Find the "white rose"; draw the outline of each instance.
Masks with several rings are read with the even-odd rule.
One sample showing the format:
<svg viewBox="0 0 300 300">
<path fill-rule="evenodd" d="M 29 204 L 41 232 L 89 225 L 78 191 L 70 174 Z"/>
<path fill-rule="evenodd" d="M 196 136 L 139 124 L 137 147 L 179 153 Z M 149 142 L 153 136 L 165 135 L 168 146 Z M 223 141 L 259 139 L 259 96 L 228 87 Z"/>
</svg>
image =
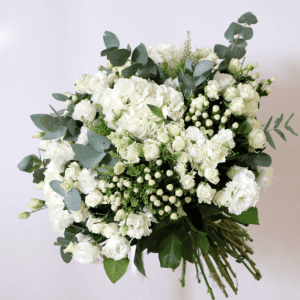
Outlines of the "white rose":
<svg viewBox="0 0 300 300">
<path fill-rule="evenodd" d="M 80 172 L 80 173 L 77 179 L 78 181 L 76 186 L 77 186 L 82 193 L 87 194 L 95 190 L 95 189 L 97 185 L 97 181 L 93 178 L 97 175 L 95 174 L 97 173 L 92 170 L 85 168 Z"/>
<path fill-rule="evenodd" d="M 85 197 L 85 202 L 88 207 L 94 207 L 96 206 L 103 201 L 103 195 L 100 191 L 96 190 L 91 192 Z"/>
<path fill-rule="evenodd" d="M 140 159 L 139 158 L 139 153 L 137 148 L 135 144 L 137 143 L 135 142 L 132 144 L 127 148 L 126 155 L 125 157 L 121 157 L 125 159 L 130 163 L 134 164 L 139 163 Z"/>
<path fill-rule="evenodd" d="M 114 218 L 114 221 L 120 221 L 126 218 L 126 214 L 124 210 L 123 209 L 119 209 L 121 210 L 118 210 Z"/>
<path fill-rule="evenodd" d="M 254 118 L 247 118 L 247 121 L 250 125 L 251 129 L 262 129 L 262 125 L 260 121 Z"/>
<path fill-rule="evenodd" d="M 219 175 L 219 173 L 218 169 L 208 168 L 206 168 L 204 172 L 204 177 L 211 182 L 211 183 L 216 184 L 220 181 L 220 179 L 218 175 Z"/>
<path fill-rule="evenodd" d="M 119 228 L 119 225 L 116 223 L 108 223 L 110 224 L 106 224 L 104 229 L 103 229 L 102 233 L 106 238 L 110 238 L 111 237 L 118 232 Z"/>
<path fill-rule="evenodd" d="M 230 102 L 229 107 L 234 115 L 239 116 L 243 114 L 245 110 L 245 104 L 243 98 L 239 97 L 236 97 Z"/>
<path fill-rule="evenodd" d="M 182 163 L 177 163 L 175 167 L 174 168 L 175 172 L 181 177 L 183 177 L 185 175 L 186 171 L 186 166 Z"/>
<path fill-rule="evenodd" d="M 89 100 L 86 99 L 81 101 L 76 105 L 75 104 L 74 111 L 72 117 L 74 120 L 78 120 L 82 121 L 82 115 L 86 120 L 90 121 L 93 121 L 95 118 L 96 114 L 96 110 L 94 106 Z"/>
<path fill-rule="evenodd" d="M 154 143 L 147 142 L 143 145 L 144 155 L 146 160 L 148 161 L 158 159 L 156 158 L 160 157 L 160 150 L 158 145 Z"/>
<path fill-rule="evenodd" d="M 100 261 L 100 254 L 101 248 L 99 245 L 93 246 L 91 242 L 85 241 L 87 242 L 80 242 L 74 246 L 73 256 L 75 260 L 81 263 L 82 264 L 87 264 L 96 263 Z"/>
<path fill-rule="evenodd" d="M 182 129 L 182 125 L 181 127 L 178 123 L 172 122 L 171 122 L 167 124 L 166 127 L 170 133 L 174 136 L 177 136 L 181 131 Z"/>
<path fill-rule="evenodd" d="M 224 206 L 228 206 L 228 202 L 225 196 L 225 190 L 223 189 L 218 191 L 217 191 L 212 201 L 213 201 L 214 204 L 220 206 L 218 207 Z"/>
<path fill-rule="evenodd" d="M 245 103 L 245 110 L 243 114 L 245 116 L 250 118 L 254 118 L 256 116 L 258 109 L 258 101 L 254 100 L 246 100 Z"/>
<path fill-rule="evenodd" d="M 106 256 L 108 258 L 113 258 L 114 260 L 118 260 L 122 259 L 126 257 L 131 248 L 129 243 L 127 239 L 125 237 L 121 237 L 117 235 L 113 235 L 106 243 L 104 247 L 102 249 L 102 255 Z"/>
<path fill-rule="evenodd" d="M 266 136 L 263 130 L 261 129 L 251 129 L 253 130 L 249 133 L 248 138 L 249 145 L 255 149 L 260 149 L 264 148 L 264 145 L 266 141 Z"/>
<path fill-rule="evenodd" d="M 240 172 L 245 169 L 248 169 L 248 167 L 246 168 L 235 165 L 233 165 L 233 166 L 229 168 L 226 174 L 231 180 L 233 179 L 235 175 L 236 175 Z"/>
<path fill-rule="evenodd" d="M 234 98 L 238 96 L 238 92 L 237 88 L 233 86 L 230 86 L 226 88 L 225 89 L 223 92 L 223 96 L 226 101 L 230 101 L 234 99 Z"/>
<path fill-rule="evenodd" d="M 192 189 L 195 185 L 194 176 L 187 174 L 182 177 L 181 176 L 180 182 L 183 189 L 188 190 Z"/>
<path fill-rule="evenodd" d="M 114 167 L 114 172 L 117 176 L 118 175 L 122 174 L 125 170 L 125 164 L 122 162 L 118 162 Z"/>
<path fill-rule="evenodd" d="M 178 163 L 182 163 L 185 164 L 192 160 L 191 156 L 187 153 L 186 152 L 182 152 L 181 151 L 180 156 L 177 160 Z"/>
<path fill-rule="evenodd" d="M 201 111 L 203 109 L 203 105 L 206 99 L 207 101 L 207 98 L 203 95 L 199 94 L 197 98 L 192 99 L 191 106 L 191 107 L 195 107 L 197 109 Z"/>
<path fill-rule="evenodd" d="M 244 99 L 252 98 L 253 92 L 254 92 L 253 87 L 249 84 L 244 84 L 240 83 L 237 85 L 237 89 L 240 97 L 242 97 Z"/>
<path fill-rule="evenodd" d="M 217 72 L 216 72 L 213 78 L 213 80 L 217 81 L 219 84 L 221 91 L 222 91 L 228 86 L 230 86 L 234 84 L 235 82 L 235 80 L 233 76 L 229 74 L 224 74 L 219 72 L 219 71 Z"/>
<path fill-rule="evenodd" d="M 180 136 L 176 136 L 172 144 L 172 146 L 173 150 L 177 152 L 182 151 L 185 147 L 186 145 L 184 139 Z"/>
<path fill-rule="evenodd" d="M 221 89 L 219 83 L 215 80 L 210 80 L 209 82 L 208 80 L 208 84 L 204 89 L 205 93 L 208 98 L 215 99 L 219 99 L 219 91 L 221 91 Z"/>
<path fill-rule="evenodd" d="M 232 59 L 231 60 L 229 64 L 228 71 L 232 74 L 234 75 L 236 72 L 240 71 L 242 66 L 239 60 L 234 58 Z"/>
<path fill-rule="evenodd" d="M 214 196 L 216 192 L 216 190 L 211 188 L 209 184 L 206 184 L 202 182 L 197 188 L 196 190 L 198 199 L 199 204 L 200 203 L 205 202 L 203 203 L 211 204 L 211 200 L 212 201 Z"/>
<path fill-rule="evenodd" d="M 166 129 L 167 128 L 160 128 L 157 133 L 157 139 L 162 143 L 167 143 L 169 141 L 169 137 L 168 132 Z"/>
<path fill-rule="evenodd" d="M 92 233 L 101 234 L 102 234 L 104 229 L 107 224 L 106 222 L 102 221 L 102 219 L 100 218 L 95 218 L 91 216 L 88 219 L 87 223 L 86 225 L 90 232 L 91 231 Z"/>
<path fill-rule="evenodd" d="M 65 171 L 65 177 L 66 179 L 77 180 L 80 172 L 81 172 L 81 169 L 78 163 L 76 162 L 72 162 Z"/>
</svg>

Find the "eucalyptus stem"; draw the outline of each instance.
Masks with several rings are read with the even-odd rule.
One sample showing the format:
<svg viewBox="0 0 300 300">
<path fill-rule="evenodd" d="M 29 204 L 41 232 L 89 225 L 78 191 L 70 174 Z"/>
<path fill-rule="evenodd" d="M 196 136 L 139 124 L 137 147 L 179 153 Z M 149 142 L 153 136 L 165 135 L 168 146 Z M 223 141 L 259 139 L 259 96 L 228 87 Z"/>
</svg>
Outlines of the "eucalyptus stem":
<svg viewBox="0 0 300 300">
<path fill-rule="evenodd" d="M 185 283 L 186 267 L 186 261 L 183 257 L 182 273 L 182 277 L 180 281 L 181 281 L 181 286 L 184 287 L 185 287 Z"/>
<path fill-rule="evenodd" d="M 231 49 L 232 51 L 234 47 L 235 47 L 238 40 L 240 36 L 240 33 L 237 38 L 238 39 L 234 39 L 234 43 L 232 48 Z M 243 27 L 243 28 L 247 25 L 247 21 Z"/>
</svg>

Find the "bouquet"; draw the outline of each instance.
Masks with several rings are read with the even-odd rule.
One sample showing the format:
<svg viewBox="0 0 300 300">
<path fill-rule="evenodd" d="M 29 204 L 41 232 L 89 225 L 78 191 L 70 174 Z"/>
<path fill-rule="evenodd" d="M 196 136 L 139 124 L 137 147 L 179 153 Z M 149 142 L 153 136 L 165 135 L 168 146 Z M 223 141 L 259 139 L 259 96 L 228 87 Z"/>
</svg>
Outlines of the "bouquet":
<svg viewBox="0 0 300 300">
<path fill-rule="evenodd" d="M 155 47 L 147 47 L 141 43 L 132 51 L 130 45 L 122 49 L 116 34 L 106 31 L 103 37 L 106 49 L 101 52 L 102 57 L 106 56 L 109 62 L 93 75 L 83 75 L 75 80 L 74 93 L 52 94 L 56 100 L 63 102 L 63 109 L 57 111 L 50 105 L 52 113 L 31 115 L 32 122 L 41 130 L 32 136 L 39 139 L 39 150 L 44 152 L 44 159 L 33 154 L 25 157 L 18 165 L 19 170 L 32 173 L 36 190 L 43 190 L 45 200 L 31 199 L 28 207 L 33 211 L 20 213 L 19 217 L 25 219 L 35 212 L 48 208 L 53 230 L 63 235 L 53 244 L 60 247 L 60 253 L 64 263 L 69 263 L 73 258 L 82 264 L 103 263 L 106 274 L 114 284 L 125 274 L 129 262 L 128 253 L 135 246 L 134 265 L 146 277 L 142 254 L 145 249 L 149 253 L 157 253 L 162 268 L 170 268 L 174 270 L 182 264 L 181 286 L 185 285 L 186 262 L 194 264 L 198 281 L 204 279 L 212 299 L 214 295 L 204 270 L 204 261 L 210 275 L 227 297 L 223 278 L 236 294 L 238 290 L 233 281 L 236 275 L 228 261 L 229 254 L 245 266 L 258 281 L 262 276 L 249 256 L 254 252 L 247 243 L 252 240 L 245 229 L 250 224 L 259 225 L 257 205 L 261 188 L 269 186 L 273 173 L 271 158 L 265 151 L 267 142 L 275 149 L 271 134 L 272 130 L 285 140 L 285 135 L 279 128 L 283 127 L 293 134 L 297 135 L 289 125 L 293 113 L 282 126 L 283 114 L 276 119 L 271 130 L 272 117 L 263 126 L 256 116 L 262 98 L 271 93 L 271 83 L 276 81 L 276 77 L 258 82 L 259 73 L 248 74 L 258 67 L 257 63 L 243 65 L 247 42 L 253 35 L 252 25 L 257 23 L 257 18 L 250 11 L 231 24 L 225 33 L 229 46 L 217 44 L 214 48 L 204 47 L 192 51 L 190 34 L 183 46 L 160 44 Z"/>
</svg>

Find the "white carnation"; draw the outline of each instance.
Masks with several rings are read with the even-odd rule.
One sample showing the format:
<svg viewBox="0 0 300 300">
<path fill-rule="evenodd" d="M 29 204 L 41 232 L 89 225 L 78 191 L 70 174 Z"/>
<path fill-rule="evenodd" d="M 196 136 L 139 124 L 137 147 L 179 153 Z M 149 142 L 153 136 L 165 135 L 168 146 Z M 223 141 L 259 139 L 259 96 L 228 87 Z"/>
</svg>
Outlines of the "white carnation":
<svg viewBox="0 0 300 300">
<path fill-rule="evenodd" d="M 232 86 L 230 86 L 226 87 L 223 91 L 223 96 L 225 100 L 229 102 L 230 101 L 237 97 L 238 95 L 238 91 L 236 87 Z"/>
<path fill-rule="evenodd" d="M 219 84 L 221 91 L 222 91 L 228 86 L 230 86 L 234 84 L 235 82 L 235 80 L 233 76 L 229 74 L 224 74 L 219 72 L 219 71 L 217 72 L 216 72 L 213 78 L 213 80 L 217 81 Z"/>
<path fill-rule="evenodd" d="M 89 121 L 93 121 L 95 119 L 96 113 L 96 109 L 92 103 L 87 99 L 80 101 L 76 106 L 75 104 L 73 115 L 72 113 L 72 117 L 73 119 L 82 121 L 82 117 Z"/>
<path fill-rule="evenodd" d="M 80 172 L 80 173 L 78 177 L 78 187 L 82 193 L 87 194 L 95 190 L 95 189 L 97 185 L 97 181 L 93 178 L 98 174 L 92 170 L 85 168 Z"/>
<path fill-rule="evenodd" d="M 114 260 L 118 260 L 122 259 L 126 257 L 131 248 L 127 238 L 116 235 L 114 235 L 110 238 L 109 238 L 105 245 L 102 249 L 102 255 L 106 256 L 108 258 L 113 258 Z"/>
<path fill-rule="evenodd" d="M 101 247 L 98 245 L 93 246 L 91 242 L 86 241 L 84 242 L 80 242 L 74 246 L 73 256 L 75 260 L 82 264 L 86 264 L 97 263 L 100 261 L 100 257 Z"/>
</svg>

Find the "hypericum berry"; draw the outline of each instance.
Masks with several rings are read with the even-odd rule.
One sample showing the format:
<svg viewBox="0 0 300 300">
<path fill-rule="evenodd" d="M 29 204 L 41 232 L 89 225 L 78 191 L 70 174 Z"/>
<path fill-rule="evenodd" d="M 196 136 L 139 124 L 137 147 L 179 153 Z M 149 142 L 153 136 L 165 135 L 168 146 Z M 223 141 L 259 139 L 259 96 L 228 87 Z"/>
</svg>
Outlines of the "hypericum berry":
<svg viewBox="0 0 300 300">
<path fill-rule="evenodd" d="M 109 186 L 110 188 L 114 188 L 115 186 L 115 184 L 114 183 L 110 183 Z"/>
<path fill-rule="evenodd" d="M 164 210 L 159 210 L 158 214 L 159 212 L 159 215 L 163 215 L 165 213 Z"/>
<path fill-rule="evenodd" d="M 196 116 L 200 116 L 201 115 L 201 111 L 200 110 L 196 110 L 195 113 Z"/>
<path fill-rule="evenodd" d="M 215 114 L 217 115 L 214 115 L 214 119 L 217 121 L 221 120 L 220 119 L 220 115 L 219 114 Z"/>
<path fill-rule="evenodd" d="M 234 129 L 237 129 L 239 126 L 238 122 L 234 122 L 232 125 L 233 130 Z"/>
<path fill-rule="evenodd" d="M 78 99 L 79 98 L 75 95 L 73 95 L 72 98 L 73 101 L 77 101 Z"/>
<path fill-rule="evenodd" d="M 196 127 L 200 127 L 201 126 L 201 122 L 197 121 L 195 124 Z"/>
<path fill-rule="evenodd" d="M 169 177 L 173 175 L 173 171 L 169 170 L 167 170 L 166 175 Z"/>
<path fill-rule="evenodd" d="M 139 183 L 143 183 L 144 182 L 144 178 L 140 176 L 140 177 L 137 178 L 137 182 Z"/>
<path fill-rule="evenodd" d="M 225 113 L 224 111 L 224 116 L 228 116 L 231 115 L 232 111 L 230 109 L 226 109 Z"/>
<path fill-rule="evenodd" d="M 150 173 L 151 171 L 147 166 L 144 170 L 145 173 Z"/>
<path fill-rule="evenodd" d="M 175 195 L 179 197 L 181 197 L 183 195 L 183 191 L 181 189 L 177 189 L 179 190 L 176 190 Z"/>
<path fill-rule="evenodd" d="M 163 195 L 162 198 L 164 202 L 167 202 L 169 200 L 169 196 L 167 195 Z"/>
<path fill-rule="evenodd" d="M 166 212 L 170 212 L 172 210 L 170 206 L 168 205 L 167 206 L 166 205 L 164 209 Z"/>
<path fill-rule="evenodd" d="M 161 176 L 160 172 L 157 172 L 154 174 L 155 178 L 160 178 Z"/>
<path fill-rule="evenodd" d="M 148 195 L 151 194 L 151 191 L 147 189 L 146 192 Z"/>
<path fill-rule="evenodd" d="M 155 200 L 154 203 L 155 206 L 157 207 L 161 206 L 161 201 L 159 200 Z"/>
<path fill-rule="evenodd" d="M 151 180 L 151 175 L 150 174 L 146 174 L 145 176 L 145 180 L 149 180 L 147 181 Z"/>
<path fill-rule="evenodd" d="M 155 195 L 151 195 L 150 197 L 150 201 L 153 202 L 158 199 L 157 198 Z"/>
<path fill-rule="evenodd" d="M 208 133 L 209 136 L 213 136 L 214 132 L 213 129 L 210 129 Z"/>
<path fill-rule="evenodd" d="M 110 198 L 106 195 L 104 195 L 103 199 L 104 201 L 108 201 L 109 199 Z"/>
<path fill-rule="evenodd" d="M 207 119 L 205 123 L 207 127 L 209 127 L 213 125 L 213 121 L 209 119 Z"/>
<path fill-rule="evenodd" d="M 202 116 L 204 119 L 208 118 L 208 114 L 209 113 L 205 112 L 203 114 L 202 112 Z"/>
<path fill-rule="evenodd" d="M 159 166 L 163 165 L 162 164 L 162 160 L 160 159 L 156 161 L 156 164 Z"/>
<path fill-rule="evenodd" d="M 112 205 L 111 207 L 112 211 L 117 211 L 118 210 L 118 206 L 116 205 Z"/>
<path fill-rule="evenodd" d="M 162 189 L 158 189 L 156 192 L 157 195 L 159 196 L 163 195 L 163 190 Z"/>
<path fill-rule="evenodd" d="M 130 195 L 126 193 L 124 193 L 124 198 L 127 199 L 131 196 Z"/>
<path fill-rule="evenodd" d="M 118 182 L 117 185 L 118 188 L 120 188 L 124 185 L 123 184 L 122 182 Z"/>
<path fill-rule="evenodd" d="M 176 197 L 174 196 L 170 196 L 169 198 L 169 202 L 173 204 L 176 202 Z"/>
<path fill-rule="evenodd" d="M 173 185 L 171 184 L 169 184 L 165 187 L 170 191 L 174 190 L 173 189 Z"/>
<path fill-rule="evenodd" d="M 270 94 L 272 92 L 272 88 L 270 87 L 269 86 L 266 90 L 267 94 Z"/>
<path fill-rule="evenodd" d="M 186 116 L 185 119 L 186 122 L 189 122 L 191 120 L 190 116 Z"/>
<path fill-rule="evenodd" d="M 226 123 L 227 121 L 227 117 L 223 116 L 221 119 L 221 123 Z"/>
<path fill-rule="evenodd" d="M 152 180 L 148 180 L 150 181 L 148 182 L 150 186 L 156 185 L 154 184 L 156 183 L 155 180 L 151 179 Z"/>
<path fill-rule="evenodd" d="M 195 108 L 191 107 L 189 110 L 190 113 L 194 114 L 195 112 Z"/>
<path fill-rule="evenodd" d="M 190 193 L 193 194 L 197 191 L 193 188 L 191 190 L 190 188 Z"/>
<path fill-rule="evenodd" d="M 173 220 L 177 220 L 178 219 L 178 215 L 174 212 L 170 215 L 170 218 Z"/>
<path fill-rule="evenodd" d="M 258 64 L 257 63 L 253 63 L 252 66 L 253 68 L 257 68 L 258 66 Z"/>
<path fill-rule="evenodd" d="M 138 188 L 134 188 L 134 193 L 138 193 L 139 191 L 139 189 Z"/>
<path fill-rule="evenodd" d="M 271 82 L 276 82 L 277 78 L 275 77 L 271 77 L 270 81 L 271 79 Z"/>
<path fill-rule="evenodd" d="M 180 207 L 181 205 L 181 201 L 179 199 L 175 204 L 176 207 Z"/>
<path fill-rule="evenodd" d="M 193 115 L 192 118 L 193 121 L 197 121 L 197 119 L 198 119 L 196 115 Z"/>
<path fill-rule="evenodd" d="M 113 177 L 113 182 L 118 182 L 119 180 L 120 179 L 116 176 Z"/>
<path fill-rule="evenodd" d="M 203 104 L 206 108 L 207 107 L 209 106 L 209 101 L 207 100 L 205 100 Z"/>
<path fill-rule="evenodd" d="M 115 195 L 110 195 L 109 198 L 112 202 L 113 201 L 115 200 Z"/>
<path fill-rule="evenodd" d="M 206 130 L 207 129 L 203 126 L 201 126 L 200 129 L 202 131 Z"/>
<path fill-rule="evenodd" d="M 186 203 L 190 203 L 192 199 L 191 197 L 185 197 L 185 201 Z"/>
<path fill-rule="evenodd" d="M 212 109 L 214 113 L 215 112 L 217 112 L 221 109 L 220 108 L 218 105 L 214 105 Z"/>
<path fill-rule="evenodd" d="M 120 198 L 119 196 L 115 198 L 116 203 L 117 202 L 120 202 L 121 200 L 121 196 Z"/>
</svg>

